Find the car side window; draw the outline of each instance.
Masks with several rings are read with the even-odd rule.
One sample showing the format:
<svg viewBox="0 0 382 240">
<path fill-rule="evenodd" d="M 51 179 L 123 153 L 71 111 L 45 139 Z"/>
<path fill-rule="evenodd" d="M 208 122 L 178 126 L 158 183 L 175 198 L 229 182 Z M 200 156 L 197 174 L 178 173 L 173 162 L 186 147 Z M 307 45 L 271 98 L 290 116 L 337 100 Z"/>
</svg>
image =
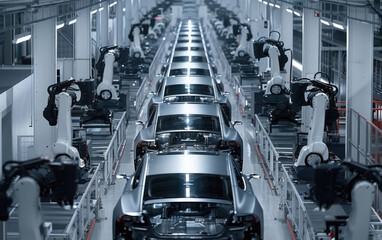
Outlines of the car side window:
<svg viewBox="0 0 382 240">
<path fill-rule="evenodd" d="M 147 127 L 150 127 L 152 124 L 154 119 L 157 106 L 155 105 L 154 104 L 154 108 L 151 113 L 149 117 L 148 124 L 147 122 Z"/>
<path fill-rule="evenodd" d="M 133 180 L 132 184 L 132 188 L 135 189 L 139 184 L 140 179 L 143 167 L 143 161 L 140 161 L 140 162 L 136 170 Z"/>
<path fill-rule="evenodd" d="M 237 161 L 233 160 L 234 166 L 234 172 L 237 183 L 240 188 L 244 190 L 245 189 L 245 185 L 244 180 L 242 176 L 242 174 L 239 169 L 240 169 L 239 167 L 239 163 Z"/>
</svg>

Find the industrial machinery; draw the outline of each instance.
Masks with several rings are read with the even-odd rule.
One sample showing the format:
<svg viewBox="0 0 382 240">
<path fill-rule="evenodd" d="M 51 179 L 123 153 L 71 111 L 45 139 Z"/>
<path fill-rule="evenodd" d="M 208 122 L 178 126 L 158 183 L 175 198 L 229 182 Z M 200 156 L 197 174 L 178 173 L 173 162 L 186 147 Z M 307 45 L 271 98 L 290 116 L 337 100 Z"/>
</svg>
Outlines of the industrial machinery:
<svg viewBox="0 0 382 240">
<path fill-rule="evenodd" d="M 248 24 L 238 24 L 233 26 L 233 34 L 236 36 L 240 35 L 239 45 L 236 50 L 235 49 L 234 56 L 235 60 L 242 60 L 247 61 L 249 57 L 248 45 L 249 41 L 253 38 L 253 36 L 251 32 L 250 27 Z"/>
<path fill-rule="evenodd" d="M 338 88 L 334 85 L 330 83 L 326 83 L 320 80 L 315 79 L 320 72 L 319 72 L 314 75 L 314 79 L 303 78 L 292 83 L 292 92 L 291 97 L 292 103 L 301 106 L 306 106 L 310 105 L 313 109 L 313 112 L 311 116 L 311 122 L 308 133 L 307 141 L 307 145 L 303 146 L 299 152 L 294 155 L 298 157 L 295 165 L 296 167 L 305 165 L 310 166 L 329 160 L 329 151 L 327 146 L 323 141 L 325 129 L 330 132 L 336 132 L 336 121 L 339 116 L 337 108 L 335 95 L 337 94 Z"/>
<path fill-rule="evenodd" d="M 78 164 L 76 160 L 65 154 L 57 154 L 54 161 L 42 158 L 37 158 L 25 161 L 8 161 L 3 166 L 3 178 L 0 184 L 0 221 L 7 221 L 9 218 L 9 208 L 12 203 L 12 198 L 7 195 L 7 191 L 10 187 L 14 179 L 15 181 L 15 190 L 18 203 L 19 218 L 19 231 L 21 240 L 41 240 L 46 239 L 53 226 L 47 223 L 43 223 L 40 202 L 40 196 L 49 196 L 52 201 L 57 202 L 60 206 L 65 205 L 73 206 L 73 200 L 77 190 L 78 174 Z"/>
<path fill-rule="evenodd" d="M 278 39 L 276 40 L 269 38 L 262 37 L 253 43 L 255 59 L 256 57 L 259 61 L 261 58 L 270 57 L 271 80 L 267 81 L 265 92 L 265 102 L 275 102 L 274 97 L 288 92 L 285 85 L 285 81 L 280 74 L 280 71 L 284 69 L 285 65 L 288 61 L 288 58 L 285 53 L 288 50 L 284 48 L 284 43 Z M 274 32 L 273 30 L 270 34 Z"/>
<path fill-rule="evenodd" d="M 330 164 L 321 164 L 315 168 L 313 174 L 314 178 L 313 197 L 317 204 L 321 207 L 328 209 L 331 205 L 345 201 L 352 202 L 350 216 L 326 216 L 327 233 L 330 231 L 330 227 L 334 227 L 335 231 L 334 236 L 336 240 L 342 239 L 351 240 L 368 239 L 369 233 L 369 224 L 371 216 L 371 210 L 376 188 L 374 184 L 378 185 L 379 190 L 382 190 L 382 169 L 380 165 L 372 166 L 367 166 L 351 161 L 343 161 L 342 163 Z M 339 231 L 339 226 L 345 226 L 344 231 Z M 350 176 L 346 178 L 343 176 Z"/>
<path fill-rule="evenodd" d="M 101 82 L 98 84 L 96 93 L 99 100 L 103 101 L 114 100 L 114 101 L 119 99 L 116 89 L 113 85 L 114 65 L 115 62 L 118 62 L 121 67 L 127 66 L 128 60 L 129 48 L 119 48 L 116 46 L 109 46 L 107 47 L 102 47 L 100 50 L 100 56 L 96 64 L 96 68 L 100 76 L 101 74 Z M 116 103 L 112 104 L 116 106 Z"/>
<path fill-rule="evenodd" d="M 141 46 L 141 42 L 140 35 L 147 35 L 149 30 L 149 24 L 136 23 L 138 24 L 132 24 L 131 29 L 129 34 L 129 38 L 131 42 L 130 47 L 130 56 L 134 62 L 138 63 L 142 63 L 145 56 Z"/>
<path fill-rule="evenodd" d="M 52 149 L 55 156 L 65 156 L 77 162 L 80 168 L 86 167 L 84 166 L 89 164 L 85 163 L 83 159 L 80 158 L 80 154 L 76 148 L 72 146 L 72 140 L 73 132 L 72 128 L 71 109 L 74 104 L 81 99 L 81 94 L 80 90 L 76 84 L 74 79 L 69 79 L 69 80 L 52 85 L 48 87 L 49 96 L 47 105 L 43 112 L 44 118 L 48 121 L 50 126 L 57 126 L 58 131 L 57 138 L 56 142 L 52 144 Z"/>
</svg>

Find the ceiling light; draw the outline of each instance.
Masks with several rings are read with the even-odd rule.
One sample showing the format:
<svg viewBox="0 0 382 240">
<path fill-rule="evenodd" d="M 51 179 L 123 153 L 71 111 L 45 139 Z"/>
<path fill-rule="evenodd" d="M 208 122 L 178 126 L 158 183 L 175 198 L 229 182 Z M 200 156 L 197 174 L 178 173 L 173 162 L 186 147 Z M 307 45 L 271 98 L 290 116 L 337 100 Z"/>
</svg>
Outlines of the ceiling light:
<svg viewBox="0 0 382 240">
<path fill-rule="evenodd" d="M 290 13 L 293 13 L 293 10 L 289 8 L 286 8 L 286 11 Z"/>
<path fill-rule="evenodd" d="M 280 5 L 276 4 L 275 5 L 276 8 L 280 8 Z"/>
<path fill-rule="evenodd" d="M 325 25 L 329 26 L 332 24 L 329 22 L 330 21 L 322 18 L 321 17 L 320 22 Z"/>
<path fill-rule="evenodd" d="M 267 1 L 263 1 L 263 4 L 267 5 L 269 3 Z"/>
<path fill-rule="evenodd" d="M 274 4 L 273 3 L 269 3 L 269 6 L 274 7 Z"/>
<path fill-rule="evenodd" d="M 98 9 L 99 12 L 105 9 L 103 8 L 105 7 L 102 7 Z"/>
<path fill-rule="evenodd" d="M 108 6 L 111 7 L 112 7 L 117 4 L 117 1 L 116 1 L 112 3 Z"/>
<path fill-rule="evenodd" d="M 262 2 L 262 0 L 257 0 L 260 2 Z"/>
<path fill-rule="evenodd" d="M 301 17 L 301 14 L 297 11 L 292 12 L 296 15 L 296 16 Z"/>
<path fill-rule="evenodd" d="M 343 30 L 345 29 L 343 25 L 338 23 L 333 22 L 333 26 L 338 29 Z"/>
<path fill-rule="evenodd" d="M 71 25 L 77 22 L 77 18 L 73 18 L 75 19 L 71 19 L 68 23 L 68 25 Z"/>
<path fill-rule="evenodd" d="M 21 33 L 23 34 L 16 35 L 14 40 L 12 42 L 13 44 L 17 44 L 27 41 L 31 39 L 31 34 L 29 33 Z"/>
<path fill-rule="evenodd" d="M 122 11 L 125 12 L 126 10 L 126 8 L 123 8 Z"/>
<path fill-rule="evenodd" d="M 97 9 L 92 11 L 91 10 L 91 15 L 95 14 L 95 12 L 96 14 L 98 10 Z"/>
<path fill-rule="evenodd" d="M 64 28 L 65 23 L 63 22 L 61 22 L 57 24 L 56 27 L 57 30 L 62 28 L 63 26 Z"/>
</svg>

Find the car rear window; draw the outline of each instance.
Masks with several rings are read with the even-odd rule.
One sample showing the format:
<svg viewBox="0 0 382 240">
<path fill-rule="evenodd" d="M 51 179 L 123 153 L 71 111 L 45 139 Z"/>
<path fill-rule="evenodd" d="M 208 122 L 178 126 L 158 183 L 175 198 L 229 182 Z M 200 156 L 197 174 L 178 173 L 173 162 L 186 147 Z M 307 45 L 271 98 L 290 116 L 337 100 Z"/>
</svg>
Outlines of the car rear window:
<svg viewBox="0 0 382 240">
<path fill-rule="evenodd" d="M 210 76 L 210 73 L 208 69 L 190 68 L 182 68 L 180 69 L 172 69 L 170 72 L 170 76 L 183 76 L 181 75 L 188 76 L 194 75 L 203 76 Z"/>
<path fill-rule="evenodd" d="M 189 115 L 183 114 L 177 115 L 170 115 L 162 116 L 158 117 L 156 132 L 158 133 L 161 132 L 184 131 L 203 131 L 220 133 L 220 124 L 219 120 L 217 116 L 206 115 L 188 114 Z"/>
<path fill-rule="evenodd" d="M 144 197 L 144 201 L 156 199 L 175 198 L 206 198 L 233 201 L 231 182 L 229 176 L 208 174 L 176 173 L 178 174 L 163 174 L 147 176 L 145 186 Z"/>
<path fill-rule="evenodd" d="M 214 96 L 214 92 L 212 86 L 199 84 L 181 84 L 177 85 L 172 85 L 166 86 L 164 96 L 178 95 L 187 94 L 194 94 L 201 95 Z"/>
<path fill-rule="evenodd" d="M 198 47 L 192 46 L 194 47 L 176 47 L 175 51 L 204 51 L 204 48 L 202 46 Z"/>
<path fill-rule="evenodd" d="M 177 57 L 173 57 L 173 62 L 207 62 L 207 61 L 206 57 L 202 56 L 175 56 Z"/>
</svg>

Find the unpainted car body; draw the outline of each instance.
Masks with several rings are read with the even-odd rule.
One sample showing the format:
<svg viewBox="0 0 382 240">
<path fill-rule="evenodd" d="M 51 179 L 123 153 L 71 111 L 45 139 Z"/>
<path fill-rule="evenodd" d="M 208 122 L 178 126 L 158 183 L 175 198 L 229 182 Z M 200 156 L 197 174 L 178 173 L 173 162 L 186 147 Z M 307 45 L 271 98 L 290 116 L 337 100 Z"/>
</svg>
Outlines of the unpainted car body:
<svg viewBox="0 0 382 240">
<path fill-rule="evenodd" d="M 113 235 L 114 239 L 241 239 L 262 239 L 264 230 L 263 210 L 253 191 L 248 178 L 242 174 L 230 154 L 214 152 L 206 152 L 202 153 L 185 151 L 183 152 L 161 153 L 150 153 L 146 155 L 135 173 L 128 180 L 123 193 L 113 211 Z"/>
<path fill-rule="evenodd" d="M 242 167 L 243 145 L 243 141 L 241 137 L 234 127 L 234 123 L 230 122 L 227 117 L 222 111 L 220 105 L 215 103 L 208 104 L 196 103 L 160 103 L 157 106 L 134 140 L 135 152 L 135 163 L 139 162 L 146 152 L 155 151 L 162 151 L 166 149 L 182 149 L 190 147 L 204 150 L 228 151 L 235 157 Z"/>
</svg>

